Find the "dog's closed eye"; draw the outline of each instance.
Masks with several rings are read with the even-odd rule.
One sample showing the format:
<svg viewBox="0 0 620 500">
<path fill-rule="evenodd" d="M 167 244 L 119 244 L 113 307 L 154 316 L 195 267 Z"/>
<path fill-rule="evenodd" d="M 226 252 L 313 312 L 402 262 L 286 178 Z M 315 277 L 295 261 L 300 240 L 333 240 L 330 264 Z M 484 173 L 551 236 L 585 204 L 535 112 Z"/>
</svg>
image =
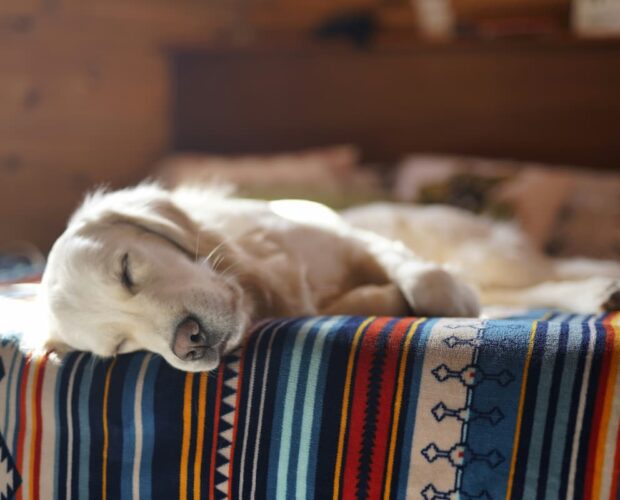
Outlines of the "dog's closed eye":
<svg viewBox="0 0 620 500">
<path fill-rule="evenodd" d="M 129 254 L 125 253 L 122 258 L 121 263 L 121 274 L 120 276 L 121 282 L 126 289 L 133 294 L 135 291 L 135 283 L 131 271 L 130 265 Z"/>
</svg>

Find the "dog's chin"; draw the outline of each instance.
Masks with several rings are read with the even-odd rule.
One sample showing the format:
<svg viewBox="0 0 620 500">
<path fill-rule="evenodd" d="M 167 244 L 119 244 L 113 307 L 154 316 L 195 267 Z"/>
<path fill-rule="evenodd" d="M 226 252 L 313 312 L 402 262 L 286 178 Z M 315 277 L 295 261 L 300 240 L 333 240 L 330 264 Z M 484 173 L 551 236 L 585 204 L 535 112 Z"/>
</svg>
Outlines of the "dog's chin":
<svg viewBox="0 0 620 500">
<path fill-rule="evenodd" d="M 188 361 L 184 361 L 176 357 L 172 351 L 163 355 L 167 362 L 176 369 L 189 372 L 204 372 L 216 369 L 219 365 L 221 358 L 220 352 L 216 349 L 209 349 L 201 360 Z"/>
</svg>

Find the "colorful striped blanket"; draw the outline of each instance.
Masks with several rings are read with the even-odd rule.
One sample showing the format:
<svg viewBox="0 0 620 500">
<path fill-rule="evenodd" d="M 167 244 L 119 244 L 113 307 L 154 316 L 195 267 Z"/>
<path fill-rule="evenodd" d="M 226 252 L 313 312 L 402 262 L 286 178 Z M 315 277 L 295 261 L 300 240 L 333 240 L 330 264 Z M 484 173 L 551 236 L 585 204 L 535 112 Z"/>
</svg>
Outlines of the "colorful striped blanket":
<svg viewBox="0 0 620 500">
<path fill-rule="evenodd" d="M 244 349 L 227 359 L 215 373 L 194 374 L 177 371 L 153 354 L 138 353 L 101 361 L 81 352 L 69 355 L 60 366 L 46 358 L 32 359 L 19 350 L 19 336 L 4 332 L 0 350 L 0 498 L 116 499 L 281 498 L 457 499 L 619 498 L 620 454 L 620 313 L 599 317 L 534 313 L 528 316 L 499 320 L 327 317 L 270 321 L 257 327 Z"/>
</svg>

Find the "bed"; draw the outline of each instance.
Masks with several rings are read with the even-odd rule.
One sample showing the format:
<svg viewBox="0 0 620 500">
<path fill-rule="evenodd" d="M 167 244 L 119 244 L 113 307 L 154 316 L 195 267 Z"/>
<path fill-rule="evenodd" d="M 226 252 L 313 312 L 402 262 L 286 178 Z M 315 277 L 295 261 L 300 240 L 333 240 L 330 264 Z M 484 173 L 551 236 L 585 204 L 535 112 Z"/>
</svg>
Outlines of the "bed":
<svg viewBox="0 0 620 500">
<path fill-rule="evenodd" d="M 500 319 L 328 317 L 276 319 L 257 325 L 245 346 L 210 373 L 191 374 L 175 370 L 154 354 L 136 353 L 103 360 L 75 351 L 58 364 L 45 355 L 34 357 L 20 346 L 23 319 L 35 314 L 32 294 L 37 285 L 3 288 L 0 312 L 0 498 L 124 499 L 129 498 L 421 498 L 425 499 L 578 498 L 619 498 L 620 466 L 620 313 L 581 317 L 552 311 L 535 311 Z"/>
</svg>

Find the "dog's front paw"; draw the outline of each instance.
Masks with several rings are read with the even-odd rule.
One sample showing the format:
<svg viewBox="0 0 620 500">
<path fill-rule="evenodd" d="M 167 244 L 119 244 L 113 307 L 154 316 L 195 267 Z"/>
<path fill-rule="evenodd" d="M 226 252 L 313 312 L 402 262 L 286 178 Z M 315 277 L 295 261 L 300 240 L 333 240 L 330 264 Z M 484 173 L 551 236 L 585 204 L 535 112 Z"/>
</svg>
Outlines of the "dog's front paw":
<svg viewBox="0 0 620 500">
<path fill-rule="evenodd" d="M 540 285 L 536 290 L 537 294 L 543 297 L 550 296 L 556 298 L 547 305 L 582 314 L 595 314 L 620 310 L 620 280 L 606 277 L 595 277 L 578 281 L 560 282 Z"/>
<path fill-rule="evenodd" d="M 566 308 L 579 313 L 588 314 L 594 314 L 602 312 L 607 312 L 620 311 L 620 280 L 603 277 L 596 277 L 573 283 L 573 289 L 566 290 L 565 295 L 571 294 L 570 299 L 571 301 Z"/>
<path fill-rule="evenodd" d="M 620 311 L 620 281 L 614 280 L 606 289 L 604 301 L 601 306 L 602 310 L 606 312 Z"/>
<path fill-rule="evenodd" d="M 416 274 L 406 286 L 405 296 L 416 315 L 425 316 L 468 317 L 478 317 L 480 310 L 477 293 L 469 286 L 447 271 L 440 268 L 434 268 Z"/>
</svg>

